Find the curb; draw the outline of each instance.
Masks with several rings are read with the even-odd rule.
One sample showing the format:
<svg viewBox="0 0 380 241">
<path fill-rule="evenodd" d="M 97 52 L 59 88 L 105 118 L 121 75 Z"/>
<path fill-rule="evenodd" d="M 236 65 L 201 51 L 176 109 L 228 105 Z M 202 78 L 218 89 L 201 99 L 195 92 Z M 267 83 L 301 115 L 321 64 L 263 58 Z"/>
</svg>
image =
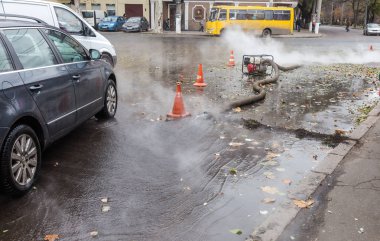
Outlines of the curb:
<svg viewBox="0 0 380 241">
<path fill-rule="evenodd" d="M 296 186 L 295 190 L 290 192 L 287 196 L 291 199 L 297 198 L 298 199 L 306 199 L 312 195 L 316 191 L 318 187 L 325 178 L 332 173 L 349 152 L 377 121 L 380 121 L 380 103 L 378 103 L 376 107 L 370 112 L 367 119 L 356 128 L 354 130 L 348 137 L 352 139 L 341 143 L 329 153 L 307 177 L 295 185 Z M 289 199 L 289 201 L 277 208 L 275 213 L 266 219 L 262 224 L 255 228 L 250 237 L 245 240 L 248 241 L 276 241 L 288 225 L 297 215 L 301 209 L 296 207 Z"/>
</svg>

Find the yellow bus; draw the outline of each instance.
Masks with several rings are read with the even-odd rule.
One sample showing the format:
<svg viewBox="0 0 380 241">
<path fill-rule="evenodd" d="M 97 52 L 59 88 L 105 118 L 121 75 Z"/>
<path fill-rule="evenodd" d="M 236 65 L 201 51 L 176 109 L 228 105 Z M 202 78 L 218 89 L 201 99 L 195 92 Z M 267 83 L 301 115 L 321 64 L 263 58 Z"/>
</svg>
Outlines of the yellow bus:
<svg viewBox="0 0 380 241">
<path fill-rule="evenodd" d="M 206 32 L 212 35 L 220 35 L 227 29 L 232 28 L 235 26 L 239 26 L 244 31 L 252 31 L 265 37 L 271 36 L 273 34 L 293 34 L 294 22 L 294 9 L 287 7 L 275 7 L 253 6 L 216 6 L 211 9 L 209 18 L 206 24 Z"/>
</svg>

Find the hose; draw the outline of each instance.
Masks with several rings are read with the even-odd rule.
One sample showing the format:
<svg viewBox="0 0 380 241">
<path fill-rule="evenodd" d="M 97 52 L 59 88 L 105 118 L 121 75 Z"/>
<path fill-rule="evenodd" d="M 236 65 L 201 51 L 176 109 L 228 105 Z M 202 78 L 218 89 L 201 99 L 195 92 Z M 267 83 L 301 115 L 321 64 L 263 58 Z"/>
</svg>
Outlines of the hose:
<svg viewBox="0 0 380 241">
<path fill-rule="evenodd" d="M 262 64 L 267 64 L 271 65 L 275 74 L 272 77 L 261 80 L 254 82 L 252 87 L 254 92 L 257 93 L 256 95 L 240 100 L 233 102 L 229 105 L 229 109 L 235 108 L 251 104 L 259 101 L 265 98 L 266 94 L 266 91 L 260 86 L 266 84 L 273 83 L 277 81 L 279 77 L 279 70 L 286 71 L 294 70 L 295 69 L 300 67 L 300 65 L 297 65 L 286 67 L 281 66 L 277 64 L 273 61 L 269 59 L 264 59 L 266 60 L 263 60 Z"/>
</svg>

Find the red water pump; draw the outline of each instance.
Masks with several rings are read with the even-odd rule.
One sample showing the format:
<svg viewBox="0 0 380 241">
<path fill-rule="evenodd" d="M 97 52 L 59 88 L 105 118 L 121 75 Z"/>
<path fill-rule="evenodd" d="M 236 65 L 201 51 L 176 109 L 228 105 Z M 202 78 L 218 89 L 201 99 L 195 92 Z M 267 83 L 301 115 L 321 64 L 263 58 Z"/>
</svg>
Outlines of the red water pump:
<svg viewBox="0 0 380 241">
<path fill-rule="evenodd" d="M 273 56 L 269 55 L 243 55 L 242 68 L 242 73 L 248 75 L 270 75 L 272 70 L 271 68 L 268 68 L 268 65 L 264 63 L 264 59 L 269 59 L 273 61 Z"/>
</svg>

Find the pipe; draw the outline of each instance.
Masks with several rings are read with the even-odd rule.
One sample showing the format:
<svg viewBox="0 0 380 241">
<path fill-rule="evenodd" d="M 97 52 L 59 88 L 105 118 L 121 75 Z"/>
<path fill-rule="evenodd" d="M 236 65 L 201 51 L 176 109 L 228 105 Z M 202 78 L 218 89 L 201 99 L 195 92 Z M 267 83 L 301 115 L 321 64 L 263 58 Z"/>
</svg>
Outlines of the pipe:
<svg viewBox="0 0 380 241">
<path fill-rule="evenodd" d="M 277 64 L 273 61 L 269 59 L 265 59 L 262 63 L 263 64 L 267 64 L 271 65 L 275 73 L 276 74 L 272 77 L 268 78 L 254 82 L 252 87 L 254 92 L 258 93 L 257 94 L 253 96 L 240 100 L 233 102 L 229 105 L 229 109 L 235 108 L 247 105 L 257 102 L 265 98 L 266 94 L 266 91 L 260 86 L 266 84 L 273 83 L 277 81 L 279 77 L 279 70 L 286 71 L 294 70 L 295 69 L 300 67 L 300 65 L 297 65 L 286 67 L 281 66 Z"/>
</svg>

